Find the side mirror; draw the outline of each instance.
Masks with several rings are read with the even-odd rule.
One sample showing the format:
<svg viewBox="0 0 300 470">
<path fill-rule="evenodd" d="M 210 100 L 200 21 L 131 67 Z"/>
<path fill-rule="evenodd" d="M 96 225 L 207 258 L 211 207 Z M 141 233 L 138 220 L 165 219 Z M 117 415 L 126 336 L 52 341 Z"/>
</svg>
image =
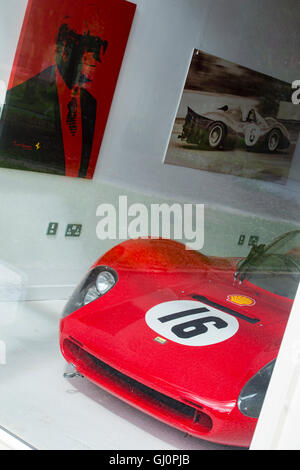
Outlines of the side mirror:
<svg viewBox="0 0 300 470">
<path fill-rule="evenodd" d="M 249 253 L 249 255 L 251 254 L 255 255 L 253 254 L 260 254 L 264 251 L 265 247 L 265 244 L 261 244 L 259 245 L 253 245 Z"/>
</svg>

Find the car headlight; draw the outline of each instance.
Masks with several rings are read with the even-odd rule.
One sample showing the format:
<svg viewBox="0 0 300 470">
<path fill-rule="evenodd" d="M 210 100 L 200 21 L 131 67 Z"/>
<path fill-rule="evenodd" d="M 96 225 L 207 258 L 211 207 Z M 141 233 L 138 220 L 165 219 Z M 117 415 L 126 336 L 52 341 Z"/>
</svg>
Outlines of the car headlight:
<svg viewBox="0 0 300 470">
<path fill-rule="evenodd" d="M 66 304 L 62 314 L 63 318 L 69 315 L 83 306 L 97 299 L 105 294 L 114 287 L 118 279 L 117 273 L 111 268 L 104 266 L 97 266 L 89 272 L 77 287 Z"/>
<path fill-rule="evenodd" d="M 258 418 L 261 410 L 268 387 L 271 377 L 275 363 L 275 359 L 265 366 L 246 383 L 241 392 L 238 399 L 238 407 L 241 412 L 246 416 L 254 418 Z"/>
</svg>

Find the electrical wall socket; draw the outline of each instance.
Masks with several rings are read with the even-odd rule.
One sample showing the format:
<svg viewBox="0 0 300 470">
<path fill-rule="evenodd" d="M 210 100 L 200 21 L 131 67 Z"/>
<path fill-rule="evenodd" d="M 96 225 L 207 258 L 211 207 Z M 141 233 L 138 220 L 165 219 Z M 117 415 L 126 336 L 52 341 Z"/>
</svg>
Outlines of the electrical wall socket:
<svg viewBox="0 0 300 470">
<path fill-rule="evenodd" d="M 56 235 L 58 227 L 58 223 L 54 222 L 50 222 L 48 225 L 47 231 L 46 234 L 49 235 Z"/>
<path fill-rule="evenodd" d="M 79 237 L 81 233 L 82 228 L 82 224 L 68 224 L 66 228 L 65 236 L 68 237 Z"/>
<path fill-rule="evenodd" d="M 248 246 L 253 246 L 258 245 L 259 237 L 260 236 L 251 235 L 249 239 Z"/>
<path fill-rule="evenodd" d="M 238 241 L 238 245 L 244 245 L 246 237 L 246 235 L 242 234 L 241 234 Z"/>
</svg>

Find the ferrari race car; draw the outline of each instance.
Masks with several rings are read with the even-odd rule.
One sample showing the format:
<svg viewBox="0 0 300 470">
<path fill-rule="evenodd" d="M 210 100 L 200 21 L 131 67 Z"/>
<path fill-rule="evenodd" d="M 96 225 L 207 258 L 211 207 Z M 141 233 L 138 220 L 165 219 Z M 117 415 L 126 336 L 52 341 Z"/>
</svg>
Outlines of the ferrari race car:
<svg viewBox="0 0 300 470">
<path fill-rule="evenodd" d="M 210 257 L 186 248 L 182 243 L 164 239 L 146 239 L 128 240 L 113 248 L 95 263 L 74 292 L 65 307 L 60 325 L 60 347 L 65 360 L 75 367 L 75 371 L 126 402 L 156 418 L 189 434 L 218 443 L 248 447 L 250 443 L 264 399 L 299 281 L 300 267 L 300 230 L 284 234 L 268 245 L 260 245 L 252 248 L 248 256 L 242 259 Z"/>
<path fill-rule="evenodd" d="M 245 118 L 241 108 L 235 108 L 231 109 L 226 105 L 213 112 L 203 113 L 202 115 L 198 114 L 189 107 L 183 128 L 182 134 L 178 137 L 190 143 L 209 145 L 210 148 L 215 149 L 221 148 L 227 145 L 238 144 L 245 147 L 249 150 L 263 150 L 272 153 L 278 150 L 288 149 L 290 142 L 289 134 L 285 126 L 276 119 L 272 117 L 263 117 L 253 108 L 249 110 Z"/>
</svg>

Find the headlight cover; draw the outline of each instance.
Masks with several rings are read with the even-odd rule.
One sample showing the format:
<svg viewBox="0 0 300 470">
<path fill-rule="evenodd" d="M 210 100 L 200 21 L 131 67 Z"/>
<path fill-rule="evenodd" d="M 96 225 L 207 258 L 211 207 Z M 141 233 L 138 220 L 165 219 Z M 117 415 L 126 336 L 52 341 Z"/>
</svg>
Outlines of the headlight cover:
<svg viewBox="0 0 300 470">
<path fill-rule="evenodd" d="M 112 268 L 105 266 L 98 266 L 88 272 L 86 276 L 76 288 L 65 306 L 62 316 L 64 318 L 85 305 L 97 299 L 107 293 L 116 283 L 118 279 L 117 273 Z"/>
<path fill-rule="evenodd" d="M 254 418 L 258 418 L 261 410 L 268 387 L 274 367 L 276 359 L 274 359 L 250 379 L 243 388 L 239 396 L 238 401 L 238 407 L 241 412 L 246 416 Z"/>
</svg>

